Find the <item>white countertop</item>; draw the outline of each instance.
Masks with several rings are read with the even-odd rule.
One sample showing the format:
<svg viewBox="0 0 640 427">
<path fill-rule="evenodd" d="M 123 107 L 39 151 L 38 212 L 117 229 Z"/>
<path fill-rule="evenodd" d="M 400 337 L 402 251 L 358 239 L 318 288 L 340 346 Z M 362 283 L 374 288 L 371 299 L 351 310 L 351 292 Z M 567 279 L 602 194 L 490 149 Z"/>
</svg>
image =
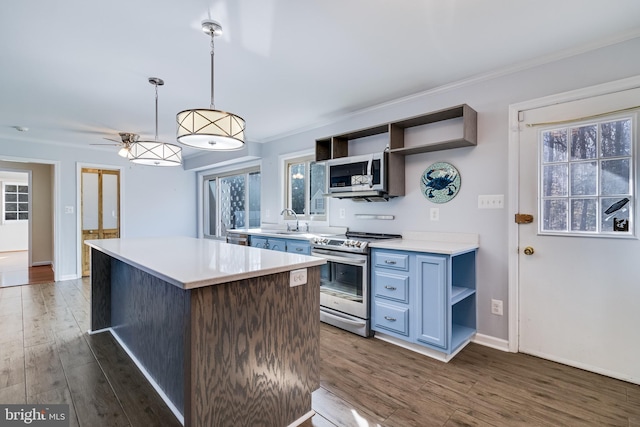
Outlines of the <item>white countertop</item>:
<svg viewBox="0 0 640 427">
<path fill-rule="evenodd" d="M 285 225 L 273 224 L 268 225 L 264 224 L 259 228 L 230 229 L 226 231 L 230 233 L 236 233 L 256 235 L 275 238 L 292 239 L 305 240 L 309 241 L 315 237 L 321 236 L 344 235 L 348 229 L 345 227 L 321 226 L 312 226 L 309 231 L 287 231 L 286 226 Z M 302 230 L 303 229 L 307 228 L 301 225 Z"/>
<path fill-rule="evenodd" d="M 427 232 L 404 232 L 402 239 L 383 240 L 368 244 L 372 248 L 381 248 L 395 250 L 400 250 L 451 255 L 456 255 L 472 251 L 479 248 L 478 234 L 464 233 L 449 233 Z"/>
<path fill-rule="evenodd" d="M 325 264 L 326 260 L 315 257 L 229 244 L 216 240 L 181 237 L 158 237 L 148 238 L 87 240 L 85 243 L 89 246 L 162 279 L 183 289 L 190 289 L 272 274 Z"/>
</svg>

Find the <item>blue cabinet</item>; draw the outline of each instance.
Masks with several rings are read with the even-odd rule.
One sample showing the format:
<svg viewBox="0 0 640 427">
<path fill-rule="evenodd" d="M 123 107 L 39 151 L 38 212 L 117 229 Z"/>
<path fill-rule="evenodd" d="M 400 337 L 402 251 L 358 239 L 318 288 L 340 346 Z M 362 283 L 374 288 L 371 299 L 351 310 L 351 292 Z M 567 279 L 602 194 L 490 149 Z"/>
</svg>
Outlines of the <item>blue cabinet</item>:
<svg viewBox="0 0 640 427">
<path fill-rule="evenodd" d="M 276 238 L 257 235 L 250 235 L 250 246 L 259 248 L 306 255 L 310 255 L 311 251 L 311 246 L 309 241 L 305 240 Z"/>
<path fill-rule="evenodd" d="M 304 240 L 300 240 L 288 239 L 286 242 L 286 252 L 301 254 L 306 255 L 310 255 L 311 251 L 311 246 L 309 241 Z"/>
<path fill-rule="evenodd" d="M 372 253 L 372 280 L 373 302 L 372 308 L 373 330 L 383 334 L 449 355 L 455 352 L 476 333 L 476 290 L 475 250 L 455 255 L 447 255 L 373 248 Z"/>
</svg>

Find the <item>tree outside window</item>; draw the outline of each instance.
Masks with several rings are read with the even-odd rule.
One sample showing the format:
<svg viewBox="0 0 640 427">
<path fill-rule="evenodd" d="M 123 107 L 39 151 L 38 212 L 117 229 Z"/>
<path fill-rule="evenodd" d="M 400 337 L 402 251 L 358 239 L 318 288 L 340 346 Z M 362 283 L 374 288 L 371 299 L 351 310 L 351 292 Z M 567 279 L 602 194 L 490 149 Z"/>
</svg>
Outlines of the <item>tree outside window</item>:
<svg viewBox="0 0 640 427">
<path fill-rule="evenodd" d="M 299 219 L 317 220 L 326 220 L 326 170 L 325 163 L 321 162 L 315 162 L 313 156 L 307 156 L 290 159 L 285 162 L 285 180 L 286 208 L 293 210 L 298 216 Z"/>
<path fill-rule="evenodd" d="M 633 154 L 634 118 L 607 118 L 593 123 L 569 125 L 540 132 L 541 155 L 539 196 L 541 220 L 540 233 L 551 234 L 629 236 L 634 234 L 634 218 L 635 192 L 633 182 L 634 161 Z"/>
</svg>

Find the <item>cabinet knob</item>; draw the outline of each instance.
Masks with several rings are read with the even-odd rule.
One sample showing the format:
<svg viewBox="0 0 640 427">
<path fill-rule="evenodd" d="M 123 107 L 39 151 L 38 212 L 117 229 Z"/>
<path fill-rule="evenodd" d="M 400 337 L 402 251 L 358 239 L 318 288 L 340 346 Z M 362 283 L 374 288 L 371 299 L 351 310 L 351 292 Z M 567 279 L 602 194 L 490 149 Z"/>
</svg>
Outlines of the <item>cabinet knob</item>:
<svg viewBox="0 0 640 427">
<path fill-rule="evenodd" d="M 524 248 L 524 254 L 527 255 L 531 255 L 535 252 L 533 247 L 528 246 Z"/>
<path fill-rule="evenodd" d="M 385 289 L 392 290 L 392 291 L 396 290 L 396 287 L 387 285 L 385 285 Z"/>
<path fill-rule="evenodd" d="M 303 251 L 303 248 L 296 248 L 296 251 L 301 252 Z"/>
<path fill-rule="evenodd" d="M 386 264 L 395 265 L 396 263 L 396 261 L 386 260 L 385 261 Z"/>
<path fill-rule="evenodd" d="M 397 320 L 398 319 L 388 316 L 384 316 L 384 319 L 388 321 L 392 321 L 393 322 Z"/>
</svg>

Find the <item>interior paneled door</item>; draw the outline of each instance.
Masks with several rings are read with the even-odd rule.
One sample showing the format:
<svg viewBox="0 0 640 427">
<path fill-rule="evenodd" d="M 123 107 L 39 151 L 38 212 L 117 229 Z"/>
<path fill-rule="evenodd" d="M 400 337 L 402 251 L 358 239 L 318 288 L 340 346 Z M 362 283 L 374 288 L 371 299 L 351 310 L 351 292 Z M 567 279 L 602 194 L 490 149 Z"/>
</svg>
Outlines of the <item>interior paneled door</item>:
<svg viewBox="0 0 640 427">
<path fill-rule="evenodd" d="M 635 235 L 640 231 L 637 220 L 638 203 L 633 194 L 638 174 L 638 112 L 634 109 L 640 99 L 640 88 L 526 111 L 521 114 L 519 150 L 519 213 L 534 215 L 533 223 L 520 223 L 518 257 L 519 269 L 519 351 L 640 384 L 640 309 L 640 241 L 630 232 L 635 226 Z M 620 152 L 608 148 L 614 139 L 621 148 Z M 628 147 L 624 141 L 627 130 L 631 132 Z M 603 235 L 593 236 L 590 231 L 604 230 Z M 620 200 L 625 205 L 616 210 L 615 206 Z M 633 167 L 624 168 L 630 157 Z M 624 217 L 630 229 L 626 232 Z"/>
<path fill-rule="evenodd" d="M 115 238 L 120 237 L 120 172 L 116 170 L 82 168 L 82 190 L 81 188 L 82 202 L 82 275 L 87 277 L 90 273 L 90 248 L 84 244 L 84 240 Z"/>
</svg>

